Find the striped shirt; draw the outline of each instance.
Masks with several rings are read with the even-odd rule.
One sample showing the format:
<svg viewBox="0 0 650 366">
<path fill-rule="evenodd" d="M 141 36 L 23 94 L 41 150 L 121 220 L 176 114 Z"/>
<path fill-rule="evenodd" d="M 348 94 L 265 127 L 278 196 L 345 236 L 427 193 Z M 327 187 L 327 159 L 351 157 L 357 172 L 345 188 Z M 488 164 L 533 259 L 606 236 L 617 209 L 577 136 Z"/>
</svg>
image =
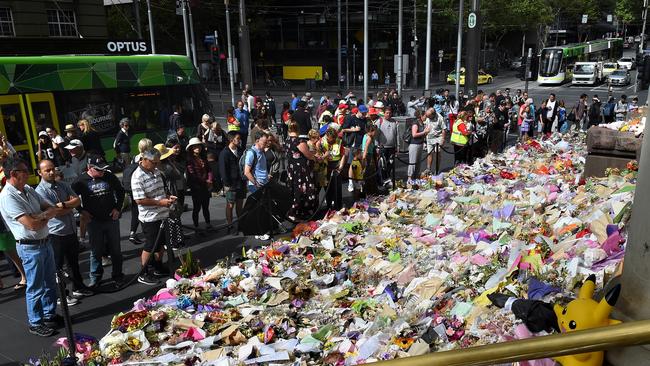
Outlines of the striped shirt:
<svg viewBox="0 0 650 366">
<path fill-rule="evenodd" d="M 152 199 L 159 200 L 167 197 L 164 188 L 164 183 L 161 172 L 157 169 L 152 172 L 145 171 L 142 167 L 138 167 L 134 172 L 131 179 L 131 186 L 134 200 L 145 199 Z M 138 219 L 142 222 L 155 222 L 169 217 L 169 208 L 160 206 L 147 206 L 138 204 Z"/>
</svg>

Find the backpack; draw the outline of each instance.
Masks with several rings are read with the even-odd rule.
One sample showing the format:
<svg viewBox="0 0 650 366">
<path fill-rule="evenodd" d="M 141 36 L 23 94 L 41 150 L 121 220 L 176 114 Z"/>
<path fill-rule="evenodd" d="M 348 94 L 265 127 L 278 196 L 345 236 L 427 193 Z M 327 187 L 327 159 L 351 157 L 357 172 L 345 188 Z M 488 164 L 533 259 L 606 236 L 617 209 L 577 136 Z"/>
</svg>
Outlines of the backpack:
<svg viewBox="0 0 650 366">
<path fill-rule="evenodd" d="M 615 106 L 614 103 L 607 103 L 603 109 L 603 116 L 608 117 L 610 117 L 614 115 L 614 110 Z"/>
<path fill-rule="evenodd" d="M 246 163 L 245 165 L 245 163 L 246 157 L 249 151 L 253 153 L 253 161 L 251 166 L 251 170 L 254 172 L 257 161 L 257 154 L 253 151 L 252 147 L 248 147 L 240 157 L 239 162 L 239 167 L 240 175 L 242 178 L 242 180 L 246 181 L 249 179 L 244 175 Z"/>
</svg>

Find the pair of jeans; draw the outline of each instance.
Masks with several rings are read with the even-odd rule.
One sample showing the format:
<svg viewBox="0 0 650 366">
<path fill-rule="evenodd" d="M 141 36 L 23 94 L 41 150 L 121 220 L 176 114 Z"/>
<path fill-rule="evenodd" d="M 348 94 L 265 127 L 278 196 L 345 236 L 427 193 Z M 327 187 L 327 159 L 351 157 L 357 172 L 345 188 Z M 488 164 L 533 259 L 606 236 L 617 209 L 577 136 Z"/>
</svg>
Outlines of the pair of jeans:
<svg viewBox="0 0 650 366">
<path fill-rule="evenodd" d="M 27 315 L 30 326 L 35 326 L 42 323 L 45 319 L 52 319 L 56 314 L 57 288 L 56 281 L 54 253 L 49 239 L 45 244 L 34 245 L 16 244 L 17 252 L 22 261 L 26 277 L 26 288 L 25 292 L 26 300 Z"/>
<path fill-rule="evenodd" d="M 89 237 L 89 243 L 91 247 L 90 268 L 90 279 L 91 285 L 99 282 L 102 278 L 104 271 L 102 265 L 102 257 L 110 254 L 112 263 L 112 278 L 115 280 L 123 278 L 122 267 L 122 256 L 120 244 L 120 239 L 119 220 L 91 220 L 88 224 L 87 229 Z M 109 253 L 105 253 L 107 247 Z"/>
<path fill-rule="evenodd" d="M 53 249 L 56 267 L 57 271 L 63 268 L 64 261 L 67 262 L 71 272 L 72 280 L 72 286 L 73 290 L 83 289 L 85 287 L 79 267 L 79 243 L 77 235 L 73 233 L 68 235 L 59 236 L 59 235 L 50 234 L 49 239 Z"/>
</svg>

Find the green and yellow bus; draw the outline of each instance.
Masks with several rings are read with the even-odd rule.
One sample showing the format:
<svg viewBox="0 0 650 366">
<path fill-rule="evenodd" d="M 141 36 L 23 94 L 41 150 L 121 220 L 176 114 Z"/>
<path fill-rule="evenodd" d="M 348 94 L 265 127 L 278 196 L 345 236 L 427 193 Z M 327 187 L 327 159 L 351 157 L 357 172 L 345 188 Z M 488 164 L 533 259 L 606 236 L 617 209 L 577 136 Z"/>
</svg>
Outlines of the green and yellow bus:
<svg viewBox="0 0 650 366">
<path fill-rule="evenodd" d="M 575 62 L 584 61 L 599 61 L 616 60 L 622 56 L 623 48 L 623 40 L 620 38 L 612 38 L 592 41 L 584 43 L 576 43 L 553 47 L 547 47 L 542 50 L 539 57 L 538 79 L 538 83 L 542 85 L 558 85 L 573 79 L 573 67 Z"/>
<path fill-rule="evenodd" d="M 38 132 L 53 126 L 61 135 L 66 124 L 76 124 L 81 119 L 87 119 L 102 138 L 108 161 L 114 156 L 112 145 L 121 117 L 131 118 L 132 145 L 136 145 L 139 137 L 157 132 L 164 134 L 168 127 L 168 120 L 175 104 L 183 107 L 183 119 L 186 124 L 198 124 L 203 113 L 211 113 L 212 109 L 206 89 L 201 85 L 196 69 L 187 57 L 172 55 L 92 56 L 56 56 L 0 57 L 0 130 L 21 156 L 36 169 L 35 154 Z M 31 182 L 35 182 L 36 178 L 32 177 Z"/>
</svg>

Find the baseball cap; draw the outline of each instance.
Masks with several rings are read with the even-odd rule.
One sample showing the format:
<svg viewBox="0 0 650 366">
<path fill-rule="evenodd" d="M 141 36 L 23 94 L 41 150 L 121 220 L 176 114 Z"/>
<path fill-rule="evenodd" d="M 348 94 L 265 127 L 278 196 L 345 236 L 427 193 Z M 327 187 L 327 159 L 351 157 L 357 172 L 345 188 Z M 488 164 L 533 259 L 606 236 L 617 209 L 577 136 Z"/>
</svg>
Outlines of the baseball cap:
<svg viewBox="0 0 650 366">
<path fill-rule="evenodd" d="M 43 131 L 40 131 L 38 135 L 38 137 L 44 136 L 48 136 L 47 132 Z"/>
<path fill-rule="evenodd" d="M 358 107 L 358 111 L 362 113 L 368 113 L 368 108 L 367 106 L 362 104 Z"/>
<path fill-rule="evenodd" d="M 377 101 L 376 103 L 375 101 L 374 107 L 378 109 L 384 108 L 384 106 L 383 102 L 379 101 Z"/>
<path fill-rule="evenodd" d="M 355 107 L 356 108 L 352 108 L 351 113 L 354 114 L 358 113 L 359 112 L 359 108 Z"/>
<path fill-rule="evenodd" d="M 65 131 L 73 131 L 75 130 L 75 126 L 72 124 L 67 124 L 65 127 Z"/>
<path fill-rule="evenodd" d="M 71 150 L 77 147 L 83 147 L 83 143 L 78 139 L 72 139 L 65 147 L 66 149 Z"/>
<path fill-rule="evenodd" d="M 94 155 L 88 157 L 88 166 L 91 167 L 95 168 L 97 170 L 106 170 L 109 166 L 101 155 Z"/>
<path fill-rule="evenodd" d="M 368 114 L 373 115 L 378 115 L 378 110 L 376 108 L 372 107 L 370 109 L 369 107 L 369 111 Z"/>
<path fill-rule="evenodd" d="M 505 105 L 507 104 L 505 100 L 501 100 L 499 104 L 500 105 L 506 106 Z"/>
</svg>

